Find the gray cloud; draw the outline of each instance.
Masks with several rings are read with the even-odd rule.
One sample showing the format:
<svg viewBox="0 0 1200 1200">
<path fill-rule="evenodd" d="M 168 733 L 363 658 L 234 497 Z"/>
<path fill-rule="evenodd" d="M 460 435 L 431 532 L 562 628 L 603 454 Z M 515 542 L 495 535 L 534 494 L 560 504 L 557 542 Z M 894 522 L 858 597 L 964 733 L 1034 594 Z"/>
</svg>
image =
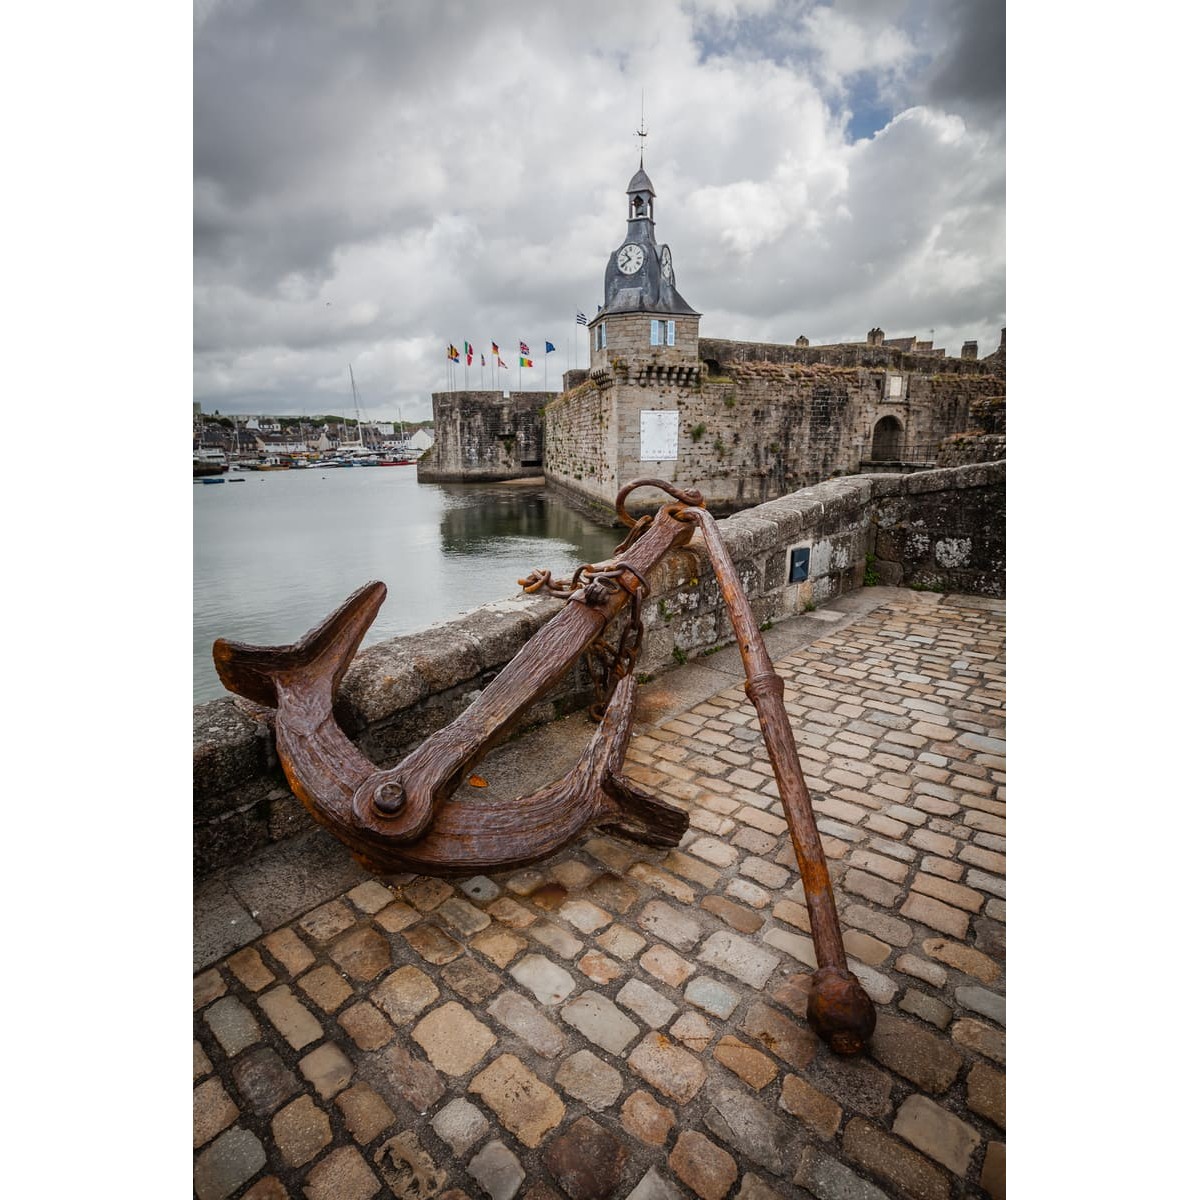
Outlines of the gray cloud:
<svg viewBox="0 0 1200 1200">
<path fill-rule="evenodd" d="M 657 236 L 672 245 L 682 293 L 705 315 L 702 333 L 769 340 L 861 338 L 877 322 L 894 334 L 937 332 L 938 341 L 972 337 L 989 347 L 1004 319 L 1003 26 L 999 16 L 999 92 L 994 71 L 997 6 L 987 3 L 771 3 L 767 0 L 702 0 L 648 5 L 617 0 L 600 10 L 549 3 L 258 3 L 213 3 L 198 13 L 195 37 L 195 397 L 221 411 L 335 411 L 349 402 L 348 362 L 371 413 L 384 416 L 428 414 L 430 391 L 444 387 L 446 341 L 557 343 L 551 381 L 574 359 L 576 307 L 590 314 L 600 298 L 604 263 L 624 232 L 625 186 L 637 163 L 636 123 L 643 86 L 649 129 L 646 164 L 659 194 Z M 850 139 L 848 122 L 865 95 L 885 111 L 873 136 Z"/>
</svg>

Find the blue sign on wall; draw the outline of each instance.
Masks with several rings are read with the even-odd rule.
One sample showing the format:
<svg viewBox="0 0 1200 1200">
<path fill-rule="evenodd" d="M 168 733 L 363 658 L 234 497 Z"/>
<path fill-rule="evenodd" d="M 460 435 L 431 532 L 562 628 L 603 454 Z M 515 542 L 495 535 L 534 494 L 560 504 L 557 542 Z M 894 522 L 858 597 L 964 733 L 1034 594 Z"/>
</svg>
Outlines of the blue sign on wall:
<svg viewBox="0 0 1200 1200">
<path fill-rule="evenodd" d="M 808 576 L 810 551 L 810 547 L 798 547 L 791 550 L 790 560 L 789 583 L 796 583 L 806 581 Z"/>
</svg>

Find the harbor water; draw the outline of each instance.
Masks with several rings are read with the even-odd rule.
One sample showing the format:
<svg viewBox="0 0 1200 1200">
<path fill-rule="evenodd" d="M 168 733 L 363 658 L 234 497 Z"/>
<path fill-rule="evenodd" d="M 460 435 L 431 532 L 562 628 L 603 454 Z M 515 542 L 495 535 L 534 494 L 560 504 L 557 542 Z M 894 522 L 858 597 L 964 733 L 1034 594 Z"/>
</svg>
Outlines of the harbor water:
<svg viewBox="0 0 1200 1200">
<path fill-rule="evenodd" d="M 366 581 L 383 580 L 389 593 L 363 645 L 422 629 L 491 601 L 518 594 L 517 579 L 538 566 L 566 576 L 580 563 L 606 559 L 624 532 L 593 523 L 552 496 L 544 486 L 522 483 L 487 485 L 418 484 L 414 466 L 227 473 L 219 485 L 193 483 L 194 703 L 226 695 L 213 666 L 210 648 L 217 637 L 265 645 L 287 644 L 310 630 Z"/>
</svg>

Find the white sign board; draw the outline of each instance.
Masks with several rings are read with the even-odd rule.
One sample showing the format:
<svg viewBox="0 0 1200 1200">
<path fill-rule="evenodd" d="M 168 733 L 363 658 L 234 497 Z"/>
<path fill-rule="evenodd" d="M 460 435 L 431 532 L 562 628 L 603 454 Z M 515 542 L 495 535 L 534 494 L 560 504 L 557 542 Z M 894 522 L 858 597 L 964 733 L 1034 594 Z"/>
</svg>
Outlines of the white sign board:
<svg viewBox="0 0 1200 1200">
<path fill-rule="evenodd" d="M 642 461 L 661 461 L 677 459 L 678 441 L 679 413 L 675 410 L 642 410 L 640 429 L 641 446 L 640 457 Z"/>
</svg>

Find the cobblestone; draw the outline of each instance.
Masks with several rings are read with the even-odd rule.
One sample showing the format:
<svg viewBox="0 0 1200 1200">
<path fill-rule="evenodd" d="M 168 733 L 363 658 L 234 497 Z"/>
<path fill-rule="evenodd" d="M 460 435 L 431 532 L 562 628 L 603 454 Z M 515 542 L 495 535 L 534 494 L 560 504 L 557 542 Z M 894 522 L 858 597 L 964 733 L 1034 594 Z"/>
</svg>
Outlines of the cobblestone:
<svg viewBox="0 0 1200 1200">
<path fill-rule="evenodd" d="M 290 975 L 294 976 L 305 970 L 315 962 L 315 956 L 291 928 L 283 928 L 270 934 L 263 939 L 263 945 L 271 956 L 277 960 Z"/>
<path fill-rule="evenodd" d="M 406 966 L 398 969 L 382 981 L 371 993 L 371 999 L 399 1026 L 406 1026 L 438 998 L 438 989 L 429 977 L 417 967 Z"/>
<path fill-rule="evenodd" d="M 488 1007 L 488 1014 L 521 1039 L 542 1057 L 552 1058 L 560 1054 L 565 1046 L 565 1039 L 561 1031 L 550 1021 L 526 998 L 512 991 L 505 990 Z"/>
<path fill-rule="evenodd" d="M 618 1009 L 610 999 L 590 989 L 562 1008 L 561 1016 L 564 1021 L 578 1030 L 590 1041 L 614 1055 L 620 1056 L 638 1033 L 638 1026 Z"/>
<path fill-rule="evenodd" d="M 248 990 L 257 992 L 275 981 L 275 974 L 266 967 L 258 951 L 252 947 L 248 947 L 231 956 L 227 961 L 229 967 Z"/>
<path fill-rule="evenodd" d="M 817 1089 L 800 1076 L 788 1074 L 784 1078 L 779 1101 L 781 1108 L 801 1121 L 809 1129 L 827 1142 L 835 1136 L 842 1118 L 842 1109 L 833 1099 Z"/>
<path fill-rule="evenodd" d="M 326 1042 L 299 1061 L 300 1071 L 322 1098 L 329 1099 L 349 1084 L 354 1069 L 353 1065 L 339 1047 L 332 1043 Z"/>
<path fill-rule="evenodd" d="M 226 1054 L 231 1057 L 260 1040 L 261 1032 L 258 1024 L 248 1009 L 236 997 L 226 996 L 219 1000 L 204 1012 L 204 1020 Z"/>
<path fill-rule="evenodd" d="M 344 1146 L 336 1149 L 312 1169 L 307 1178 L 304 1194 L 307 1200 L 369 1200 L 379 1192 L 379 1181 L 358 1150 L 351 1146 Z"/>
<path fill-rule="evenodd" d="M 564 1091 L 596 1112 L 613 1105 L 623 1088 L 621 1073 L 587 1050 L 580 1050 L 564 1061 L 555 1075 L 555 1082 Z"/>
<path fill-rule="evenodd" d="M 488 1143 L 469 1163 L 468 1172 L 480 1185 L 492 1200 L 511 1200 L 516 1195 L 525 1177 L 525 1172 L 516 1156 L 499 1139 Z"/>
<path fill-rule="evenodd" d="M 843 1151 L 851 1161 L 888 1180 L 901 1195 L 914 1197 L 918 1200 L 950 1200 L 950 1185 L 945 1176 L 925 1158 L 861 1118 L 853 1118 L 848 1124 L 843 1137 Z"/>
<path fill-rule="evenodd" d="M 496 1038 L 488 1028 L 455 1000 L 429 1012 L 412 1030 L 412 1038 L 424 1051 L 432 1065 L 440 1072 L 455 1077 L 465 1075 L 479 1063 L 496 1042 Z"/>
<path fill-rule="evenodd" d="M 365 1084 L 357 1084 L 337 1095 L 335 1102 L 343 1114 L 348 1129 L 359 1145 L 371 1142 L 396 1119 L 395 1114 L 380 1095 Z"/>
<path fill-rule="evenodd" d="M 435 1132 L 457 1155 L 461 1155 L 481 1138 L 489 1128 L 488 1121 L 476 1106 L 466 1099 L 456 1098 L 443 1107 L 430 1121 Z"/>
<path fill-rule="evenodd" d="M 267 1164 L 266 1154 L 261 1142 L 246 1129 L 236 1127 L 227 1131 L 201 1153 L 196 1162 L 194 1180 L 195 1193 L 199 1200 L 224 1200 Z"/>
<path fill-rule="evenodd" d="M 650 1093 L 639 1089 L 627 1098 L 621 1110 L 621 1118 L 624 1128 L 640 1140 L 649 1145 L 660 1146 L 664 1144 L 675 1121 L 670 1109 L 658 1103 Z"/>
<path fill-rule="evenodd" d="M 210 1078 L 194 1089 L 193 1104 L 193 1131 L 195 1148 L 201 1147 L 239 1118 L 238 1109 L 218 1079 Z"/>
<path fill-rule="evenodd" d="M 261 935 L 195 975 L 196 1188 L 252 1200 L 396 1195 L 401 1200 L 521 1195 L 531 1200 L 578 1200 L 585 1195 L 680 1200 L 697 1192 L 677 1169 L 694 1149 L 733 1173 L 696 1175 L 701 1187 L 735 1200 L 869 1200 L 1003 1194 L 1005 871 L 1003 759 L 963 744 L 964 735 L 992 737 L 1003 728 L 1000 610 L 967 599 L 898 592 L 777 661 L 813 794 L 850 964 L 878 1006 L 878 1030 L 866 1057 L 840 1060 L 815 1037 L 805 1015 L 815 957 L 803 887 L 753 708 L 735 682 L 661 726 L 638 726 L 629 745 L 629 777 L 688 808 L 693 824 L 680 847 L 664 852 L 597 834 L 533 868 L 457 881 L 395 874 L 310 898 L 305 916 Z M 214 1148 L 241 1134 L 249 1174 L 214 1184 Z M 917 725 L 947 731 L 932 751 Z M 705 750 L 697 734 L 713 731 L 728 742 Z"/>
<path fill-rule="evenodd" d="M 548 1132 L 560 1123 L 566 1110 L 556 1093 L 544 1084 L 511 1054 L 503 1054 L 471 1081 L 469 1091 L 478 1094 L 496 1114 L 502 1124 L 525 1145 L 532 1148 L 538 1146 Z"/>
<path fill-rule="evenodd" d="M 606 1200 L 616 1188 L 629 1155 L 625 1146 L 592 1119 L 586 1116 L 578 1119 L 563 1133 L 547 1146 L 543 1158 L 547 1170 L 571 1200 Z"/>
<path fill-rule="evenodd" d="M 272 1118 L 271 1127 L 275 1142 L 279 1148 L 285 1162 L 288 1166 L 301 1166 L 312 1160 L 333 1139 L 329 1121 L 324 1112 L 317 1108 L 310 1097 L 304 1096 L 284 1107 Z"/>
<path fill-rule="evenodd" d="M 737 1167 L 734 1159 L 702 1134 L 687 1129 L 679 1137 L 669 1156 L 669 1164 L 679 1178 L 703 1200 L 720 1200 L 727 1195 L 737 1177 Z"/>
<path fill-rule="evenodd" d="M 576 987 L 575 981 L 569 973 L 540 954 L 530 954 L 509 968 L 509 974 L 530 991 L 544 1005 L 556 1005 L 572 994 Z"/>
</svg>

